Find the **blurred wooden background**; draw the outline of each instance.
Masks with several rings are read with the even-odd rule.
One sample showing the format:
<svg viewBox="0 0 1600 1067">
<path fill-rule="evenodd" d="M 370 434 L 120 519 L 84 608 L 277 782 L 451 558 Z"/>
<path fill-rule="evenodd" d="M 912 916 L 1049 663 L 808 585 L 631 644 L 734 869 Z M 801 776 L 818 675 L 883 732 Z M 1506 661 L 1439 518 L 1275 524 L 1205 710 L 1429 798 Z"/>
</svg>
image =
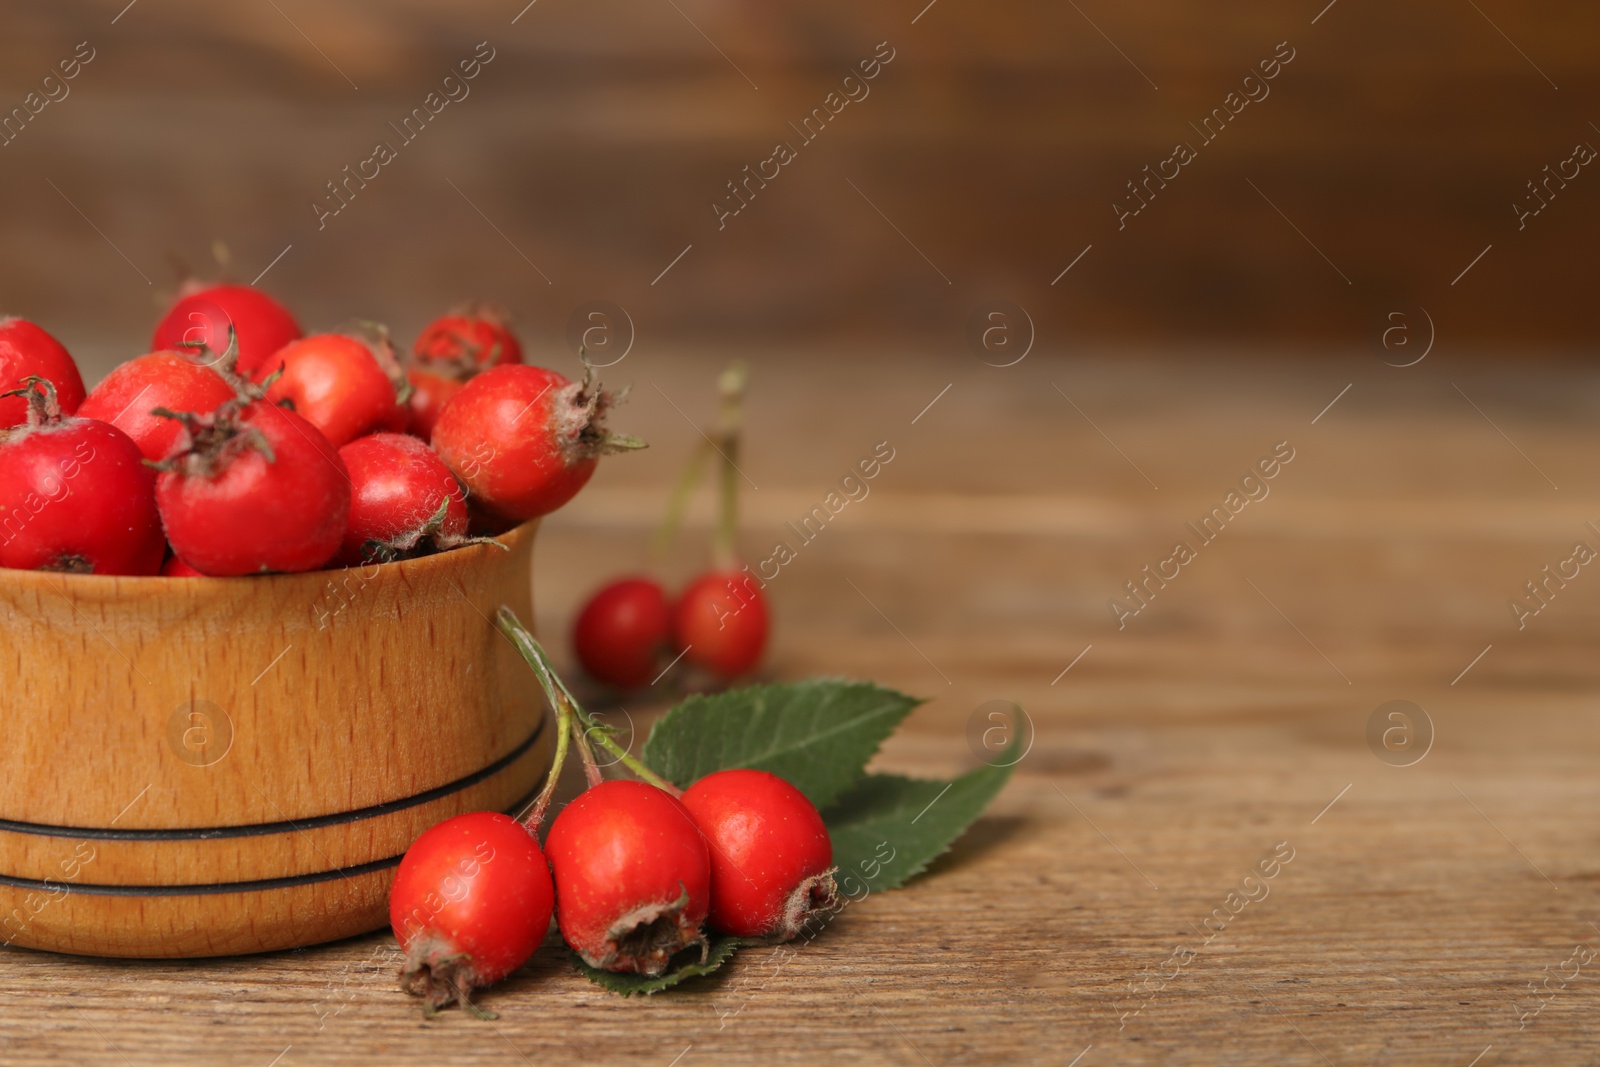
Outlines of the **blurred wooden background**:
<svg viewBox="0 0 1600 1067">
<path fill-rule="evenodd" d="M 213 239 L 228 243 L 236 276 L 248 281 L 289 247 L 264 280 L 316 326 L 370 315 L 408 334 L 444 303 L 477 294 L 511 305 L 538 348 L 560 348 L 569 313 L 583 301 L 607 298 L 628 309 L 642 338 L 691 342 L 894 341 L 961 354 L 964 322 L 981 300 L 1004 297 L 1025 306 L 1050 345 L 1292 342 L 1321 351 L 1370 343 L 1396 300 L 1426 306 L 1447 346 L 1571 352 L 1595 340 L 1584 271 L 1600 216 L 1600 178 L 1583 171 L 1521 232 L 1511 204 L 1582 140 L 1600 146 L 1593 47 L 1600 11 L 1576 0 L 1529 8 L 1494 0 L 1387 5 L 1358 0 L 1212 6 L 1166 0 L 1131 7 L 1092 2 L 740 5 L 718 0 L 520 0 L 201 3 L 188 0 L 0 4 L 0 110 L 16 107 L 84 40 L 96 58 L 0 152 L 0 310 L 41 319 L 100 368 L 141 348 L 176 256 L 206 273 Z M 743 213 L 719 232 L 711 205 L 746 163 L 753 165 L 883 40 L 896 58 Z M 496 51 L 463 100 L 451 104 L 320 232 L 309 203 L 346 164 L 355 165 L 482 40 Z M 1155 165 L 1285 40 L 1296 58 L 1124 231 L 1111 206 L 1146 164 Z"/>
</svg>

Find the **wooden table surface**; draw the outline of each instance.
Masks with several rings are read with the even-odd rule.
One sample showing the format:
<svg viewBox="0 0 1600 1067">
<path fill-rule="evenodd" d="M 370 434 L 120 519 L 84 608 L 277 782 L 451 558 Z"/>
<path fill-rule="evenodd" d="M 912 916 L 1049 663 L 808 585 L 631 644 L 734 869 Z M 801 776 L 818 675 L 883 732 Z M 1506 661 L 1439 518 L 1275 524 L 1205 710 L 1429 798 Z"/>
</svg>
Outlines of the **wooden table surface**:
<svg viewBox="0 0 1600 1067">
<path fill-rule="evenodd" d="M 297 1064 L 909 1064 L 1587 1064 L 1599 1058 L 1600 934 L 1596 696 L 1600 576 L 1583 565 L 1520 630 L 1507 602 L 1585 543 L 1599 550 L 1594 372 L 1572 366 L 1470 361 L 1442 351 L 1403 371 L 1367 355 L 1189 354 L 1184 359 L 1035 353 L 1010 369 L 988 368 L 955 348 L 943 354 L 771 352 L 755 359 L 744 549 L 753 557 L 877 442 L 890 441 L 896 459 L 777 580 L 772 677 L 865 676 L 932 698 L 882 752 L 882 768 L 946 776 L 977 764 L 965 731 L 985 700 L 1017 700 L 1035 723 L 1036 742 L 991 810 L 926 877 L 847 911 L 823 937 L 788 959 L 749 951 L 714 978 L 644 1000 L 622 1000 L 586 982 L 548 949 L 487 998 L 493 1025 L 453 1012 L 427 1023 L 394 986 L 389 934 L 257 958 L 156 962 L 69 958 L 13 949 L 0 954 L 0 1063 Z M 542 531 L 535 588 L 541 629 L 561 647 L 574 602 L 603 577 L 638 565 L 668 477 L 696 437 L 687 417 L 710 419 L 713 359 L 641 350 L 611 373 L 637 385 L 618 423 L 651 439 L 650 452 L 607 462 L 591 487 Z M 1388 700 L 1414 701 L 1431 721 L 1432 745 L 1412 766 L 1368 743 L 1369 718 Z M 1295 456 L 1209 545 L 1186 530 L 1282 441 Z M 1106 603 L 1183 538 L 1196 556 L 1120 631 Z M 686 575 L 704 546 L 705 500 L 668 571 Z M 661 700 L 627 706 L 641 722 Z"/>
</svg>

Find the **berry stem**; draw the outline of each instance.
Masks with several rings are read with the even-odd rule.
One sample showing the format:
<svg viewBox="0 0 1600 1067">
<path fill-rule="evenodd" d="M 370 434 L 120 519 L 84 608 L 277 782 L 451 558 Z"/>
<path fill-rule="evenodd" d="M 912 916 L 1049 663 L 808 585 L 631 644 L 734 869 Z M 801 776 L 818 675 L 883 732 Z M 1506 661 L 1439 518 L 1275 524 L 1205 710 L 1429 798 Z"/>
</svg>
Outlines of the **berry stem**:
<svg viewBox="0 0 1600 1067">
<path fill-rule="evenodd" d="M 590 738 L 640 778 L 675 797 L 681 796 L 681 791 L 632 756 L 610 736 L 610 728 L 590 716 L 575 699 L 553 668 L 543 647 L 507 606 L 502 605 L 496 616 L 496 625 L 512 642 L 534 672 L 558 716 L 558 725 L 565 723 L 573 735 L 581 753 L 588 748 Z M 552 768 L 552 781 L 559 772 L 560 758 L 564 757 L 565 740 L 558 738 L 558 761 Z M 547 784 L 546 789 L 553 792 L 553 787 Z"/>
<path fill-rule="evenodd" d="M 720 375 L 718 385 L 721 403 L 717 433 L 722 458 L 719 499 L 719 519 L 713 543 L 713 564 L 718 570 L 736 570 L 736 539 L 738 527 L 737 505 L 739 472 L 737 462 L 743 418 L 742 405 L 744 392 L 748 379 L 748 365 L 741 361 L 735 361 Z"/>
<path fill-rule="evenodd" d="M 600 784 L 604 779 L 587 736 L 590 728 L 583 725 L 577 718 L 572 718 L 569 723 L 575 746 L 578 750 L 584 767 L 587 786 L 591 788 Z"/>
<path fill-rule="evenodd" d="M 655 533 L 648 554 L 649 560 L 658 566 L 664 558 L 681 526 L 691 493 L 700 480 L 706 462 L 711 452 L 710 441 L 701 440 L 692 451 L 669 498 L 662 522 Z"/>
<path fill-rule="evenodd" d="M 568 751 L 572 720 L 571 707 L 559 701 L 552 701 L 556 715 L 556 749 L 546 781 L 523 823 L 529 832 L 536 835 L 549 809 Z M 496 615 L 497 626 L 532 666 L 543 653 L 537 643 L 508 606 L 502 605 Z"/>
</svg>

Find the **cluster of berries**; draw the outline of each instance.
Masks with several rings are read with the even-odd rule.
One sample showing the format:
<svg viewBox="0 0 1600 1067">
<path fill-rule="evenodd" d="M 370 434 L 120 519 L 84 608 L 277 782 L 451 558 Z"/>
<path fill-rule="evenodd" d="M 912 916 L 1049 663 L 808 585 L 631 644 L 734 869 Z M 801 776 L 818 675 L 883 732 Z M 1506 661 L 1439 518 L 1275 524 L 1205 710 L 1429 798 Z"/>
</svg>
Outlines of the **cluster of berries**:
<svg viewBox="0 0 1600 1067">
<path fill-rule="evenodd" d="M 595 680 L 619 689 L 634 689 L 657 680 L 662 660 L 683 661 L 724 682 L 749 673 L 759 664 L 768 639 L 770 616 L 762 583 L 745 567 L 738 567 L 736 551 L 738 483 L 745 477 L 736 464 L 741 442 L 743 396 L 748 374 L 744 363 L 734 363 L 718 379 L 721 409 L 717 425 L 703 432 L 684 468 L 651 551 L 655 558 L 664 555 L 682 517 L 688 497 L 713 453 L 720 461 L 718 516 L 712 548 L 713 567 L 693 578 L 673 602 L 660 582 L 648 575 L 633 575 L 613 580 L 592 593 L 575 620 L 572 637 L 575 653 L 585 672 Z"/>
<path fill-rule="evenodd" d="M 257 288 L 222 283 L 182 295 L 155 327 L 151 352 L 119 365 L 89 393 L 68 350 L 36 324 L 14 317 L 0 322 L 0 566 L 117 575 L 232 576 L 384 562 L 453 547 L 499 533 L 562 506 L 588 481 L 601 454 L 640 444 L 605 433 L 602 416 L 613 401 L 588 371 L 582 382 L 522 362 L 522 349 L 500 313 L 472 304 L 435 320 L 418 336 L 409 368 L 403 368 L 382 326 L 305 336 L 288 310 Z"/>
<path fill-rule="evenodd" d="M 390 923 L 406 958 L 401 974 L 401 988 L 422 998 L 428 1014 L 457 1000 L 471 1008 L 470 991 L 498 980 L 520 967 L 541 946 L 553 915 L 563 939 L 585 964 L 598 970 L 660 976 L 682 951 L 707 948 L 706 928 L 740 938 L 785 941 L 839 904 L 831 840 L 819 811 L 800 790 L 776 775 L 757 769 L 727 769 L 706 775 L 681 792 L 632 757 L 618 755 L 641 779 L 602 780 L 589 745 L 594 730 L 532 636 L 503 608 L 499 623 L 533 665 L 557 711 L 557 750 L 546 786 L 523 822 L 495 812 L 466 813 L 439 823 L 415 840 L 400 864 L 390 896 Z M 582 756 L 590 784 L 552 822 L 542 850 L 537 837 L 571 740 Z"/>
</svg>

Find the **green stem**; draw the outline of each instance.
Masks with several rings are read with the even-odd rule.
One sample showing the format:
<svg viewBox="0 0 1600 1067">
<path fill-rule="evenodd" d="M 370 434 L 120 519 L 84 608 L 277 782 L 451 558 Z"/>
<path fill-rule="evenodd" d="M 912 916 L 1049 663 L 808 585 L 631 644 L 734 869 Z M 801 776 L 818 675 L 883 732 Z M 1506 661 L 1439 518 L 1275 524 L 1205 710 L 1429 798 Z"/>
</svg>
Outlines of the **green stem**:
<svg viewBox="0 0 1600 1067">
<path fill-rule="evenodd" d="M 551 701 L 556 717 L 556 749 L 546 781 L 523 825 L 532 833 L 537 834 L 552 801 L 567 754 L 573 717 L 571 708 L 557 701 Z M 502 606 L 496 614 L 496 625 L 531 665 L 543 654 L 532 636 L 507 606 Z"/>
<path fill-rule="evenodd" d="M 561 733 L 571 732 L 581 753 L 587 750 L 590 737 L 640 778 L 674 796 L 681 796 L 681 791 L 625 751 L 610 735 L 610 728 L 594 719 L 582 708 L 555 671 L 544 648 L 520 621 L 509 607 L 502 605 L 496 616 L 497 627 L 510 639 L 534 672 L 550 703 L 557 710 L 558 724 L 567 727 Z M 558 756 L 564 757 L 565 738 L 558 738 Z M 552 777 L 559 773 L 559 761 L 552 770 Z M 587 760 L 593 761 L 592 751 Z"/>
<path fill-rule="evenodd" d="M 738 523 L 737 505 L 739 473 L 737 463 L 743 418 L 742 405 L 744 391 L 748 381 L 748 366 L 742 361 L 734 361 L 720 376 L 718 385 L 721 402 L 717 435 L 723 461 L 720 472 L 719 519 L 713 544 L 713 565 L 720 570 L 735 570 Z"/>
<path fill-rule="evenodd" d="M 702 439 L 692 451 L 672 492 L 663 519 L 652 540 L 648 555 L 652 563 L 659 564 L 664 558 L 681 525 L 692 492 L 701 477 L 705 463 L 711 452 L 711 443 Z"/>
<path fill-rule="evenodd" d="M 574 744 L 580 755 L 584 768 L 587 786 L 591 788 L 603 782 L 603 776 L 587 737 L 588 731 L 577 718 L 572 718 L 569 723 Z"/>
</svg>

